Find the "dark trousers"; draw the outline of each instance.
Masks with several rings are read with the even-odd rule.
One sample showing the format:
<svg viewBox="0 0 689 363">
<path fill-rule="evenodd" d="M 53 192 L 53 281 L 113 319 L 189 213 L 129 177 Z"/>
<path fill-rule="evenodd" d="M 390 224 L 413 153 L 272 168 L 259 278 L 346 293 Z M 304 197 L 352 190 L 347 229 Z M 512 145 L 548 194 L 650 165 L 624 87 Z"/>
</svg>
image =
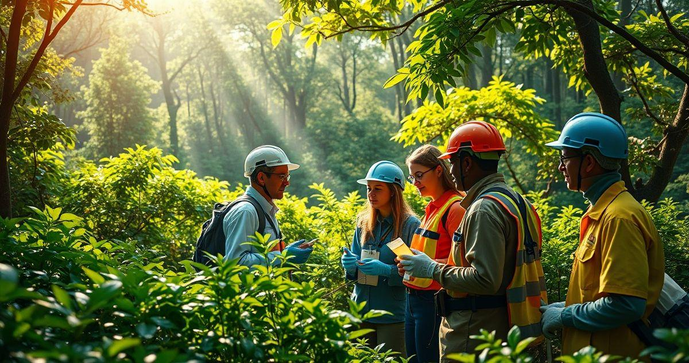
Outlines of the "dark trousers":
<svg viewBox="0 0 689 363">
<path fill-rule="evenodd" d="M 439 339 L 438 335 L 441 318 L 436 315 L 434 303 L 434 295 L 436 291 L 428 290 L 430 291 L 408 289 L 407 298 L 407 304 L 405 316 L 405 338 L 408 357 L 415 354 L 408 362 L 439 362 Z"/>
<path fill-rule="evenodd" d="M 373 348 L 383 343 L 384 345 L 381 351 L 387 351 L 389 350 L 400 353 L 402 357 L 406 357 L 405 341 L 401 338 L 404 336 L 404 323 L 379 324 L 366 322 L 363 322 L 360 326 L 361 329 L 373 329 L 374 331 L 367 334 L 362 338 L 368 338 L 368 347 Z"/>
</svg>

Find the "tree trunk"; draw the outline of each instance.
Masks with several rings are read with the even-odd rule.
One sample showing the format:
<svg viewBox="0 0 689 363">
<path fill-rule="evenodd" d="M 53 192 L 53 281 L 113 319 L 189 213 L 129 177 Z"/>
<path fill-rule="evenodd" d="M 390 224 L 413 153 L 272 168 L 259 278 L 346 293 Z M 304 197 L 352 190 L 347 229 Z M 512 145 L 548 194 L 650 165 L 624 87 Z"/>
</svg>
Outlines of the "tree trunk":
<svg viewBox="0 0 689 363">
<path fill-rule="evenodd" d="M 588 16 L 574 9 L 568 8 L 565 10 L 574 20 L 581 46 L 583 50 L 584 64 L 584 73 L 586 78 L 592 87 L 598 98 L 601 112 L 613 118 L 619 122 L 621 121 L 621 98 L 613 82 L 602 53 L 599 24 Z M 620 171 L 627 188 L 634 194 L 634 187 L 632 184 L 627 163 L 625 162 Z M 595 9 L 591 0 L 579 0 L 579 3 L 591 9 Z"/>
<path fill-rule="evenodd" d="M 211 129 L 210 121 L 208 111 L 206 96 L 205 91 L 205 87 L 203 74 L 200 68 L 198 68 L 197 71 L 199 79 L 201 94 L 202 112 L 203 110 L 205 128 L 208 140 L 208 144 L 210 147 L 211 151 L 215 151 L 214 144 L 213 135 Z"/>
<path fill-rule="evenodd" d="M 494 66 L 492 58 L 493 52 L 492 48 L 483 44 L 481 47 L 482 58 L 481 69 L 481 79 L 480 88 L 487 87 L 492 79 L 494 70 Z"/>
<path fill-rule="evenodd" d="M 559 129 L 562 125 L 562 102 L 561 91 L 560 70 L 556 68 L 551 68 L 552 76 L 552 88 L 553 102 L 555 107 L 554 110 L 554 118 Z"/>
<path fill-rule="evenodd" d="M 15 91 L 15 80 L 17 68 L 17 62 L 19 50 L 22 21 L 27 8 L 27 0 L 17 0 L 14 6 L 7 38 L 6 42 L 5 57 L 5 64 L 2 93 L 2 97 L 0 101 L 0 217 L 7 218 L 12 218 L 11 189 L 7 148 L 8 146 L 8 135 L 11 119 L 12 110 L 16 99 L 12 96 Z"/>
</svg>

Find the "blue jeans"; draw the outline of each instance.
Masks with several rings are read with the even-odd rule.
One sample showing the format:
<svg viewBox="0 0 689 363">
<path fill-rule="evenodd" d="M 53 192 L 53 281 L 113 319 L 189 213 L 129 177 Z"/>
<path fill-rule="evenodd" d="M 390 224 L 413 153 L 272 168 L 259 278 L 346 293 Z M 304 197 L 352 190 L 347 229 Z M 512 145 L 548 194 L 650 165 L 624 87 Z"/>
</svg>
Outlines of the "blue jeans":
<svg viewBox="0 0 689 363">
<path fill-rule="evenodd" d="M 436 291 L 428 290 L 429 291 L 409 289 L 407 295 L 407 303 L 405 317 L 405 336 L 407 356 L 416 355 L 408 361 L 411 362 L 439 362 L 439 339 L 438 335 L 441 318 L 435 314 L 434 295 Z"/>
</svg>

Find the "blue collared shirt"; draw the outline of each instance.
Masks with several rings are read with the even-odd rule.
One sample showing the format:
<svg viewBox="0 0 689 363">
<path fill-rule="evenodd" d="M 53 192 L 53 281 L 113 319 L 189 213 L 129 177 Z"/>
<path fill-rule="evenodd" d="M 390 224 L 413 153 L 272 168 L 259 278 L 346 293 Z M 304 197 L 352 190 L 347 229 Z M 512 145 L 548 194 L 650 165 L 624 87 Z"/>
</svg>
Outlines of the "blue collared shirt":
<svg viewBox="0 0 689 363">
<path fill-rule="evenodd" d="M 243 243 L 251 240 L 250 237 L 255 235 L 258 230 L 259 226 L 258 214 L 252 204 L 247 203 L 240 203 L 232 208 L 225 216 L 223 222 L 223 229 L 226 237 L 225 244 L 225 260 L 234 259 L 238 258 L 241 265 L 250 266 L 259 264 L 266 265 L 266 259 L 255 247 Z M 279 209 L 273 204 L 269 202 L 254 188 L 249 186 L 244 194 L 256 199 L 262 208 L 267 218 L 271 219 L 276 227 L 277 231 L 272 228 L 271 224 L 266 221 L 264 233 L 270 235 L 270 240 L 276 239 L 280 234 L 276 214 Z M 271 262 L 279 251 L 275 251 L 268 254 L 268 257 Z"/>
<path fill-rule="evenodd" d="M 405 318 L 406 292 L 394 260 L 396 255 L 385 245 L 393 239 L 394 232 L 385 235 L 386 231 L 392 227 L 393 220 L 390 215 L 386 218 L 379 218 L 373 230 L 373 239 L 367 242 L 363 248 L 369 248 L 380 252 L 379 260 L 390 265 L 390 273 L 386 276 L 379 276 L 377 286 L 373 286 L 356 283 L 351 298 L 358 303 L 363 301 L 367 302 L 362 314 L 374 309 L 387 311 L 393 314 L 370 319 L 367 322 L 383 324 L 403 322 Z M 406 244 L 410 245 L 414 232 L 420 225 L 419 219 L 414 216 L 410 216 L 403 223 L 400 236 Z M 351 252 L 361 258 L 362 249 L 361 240 L 361 231 L 358 227 L 355 232 L 351 248 Z M 353 275 L 346 274 L 346 279 L 357 280 L 357 272 Z"/>
</svg>

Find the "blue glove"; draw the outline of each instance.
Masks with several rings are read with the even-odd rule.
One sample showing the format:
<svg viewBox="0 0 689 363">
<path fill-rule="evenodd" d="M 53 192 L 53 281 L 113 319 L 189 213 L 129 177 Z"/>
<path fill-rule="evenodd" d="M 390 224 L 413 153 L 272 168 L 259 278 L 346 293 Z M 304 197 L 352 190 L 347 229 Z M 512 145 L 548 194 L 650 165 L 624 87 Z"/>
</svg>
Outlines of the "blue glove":
<svg viewBox="0 0 689 363">
<path fill-rule="evenodd" d="M 360 261 L 364 264 L 358 266 L 359 270 L 363 272 L 363 273 L 367 275 L 386 276 L 391 276 L 392 266 L 375 259 L 367 258 Z"/>
<path fill-rule="evenodd" d="M 422 252 L 417 250 L 411 249 L 416 255 L 403 255 L 399 256 L 400 262 L 406 272 L 408 272 L 411 276 L 421 278 L 433 278 L 433 272 L 438 263 Z"/>
<path fill-rule="evenodd" d="M 287 261 L 299 264 L 306 262 L 306 261 L 312 252 L 314 247 L 300 248 L 298 247 L 306 241 L 302 239 L 292 243 L 286 247 L 283 253 L 287 253 L 285 254 L 292 257 Z"/>
<path fill-rule="evenodd" d="M 341 263 L 345 270 L 349 275 L 353 275 L 356 272 L 358 256 L 353 253 L 345 247 L 343 251 L 343 254 L 341 258 Z"/>
<path fill-rule="evenodd" d="M 558 305 L 559 303 L 549 305 L 540 307 L 542 315 L 541 319 L 542 331 L 545 337 L 549 339 L 553 339 L 556 338 L 556 332 L 564 327 L 563 326 L 561 315 L 564 309 L 563 307 L 555 306 L 553 305 Z"/>
</svg>

